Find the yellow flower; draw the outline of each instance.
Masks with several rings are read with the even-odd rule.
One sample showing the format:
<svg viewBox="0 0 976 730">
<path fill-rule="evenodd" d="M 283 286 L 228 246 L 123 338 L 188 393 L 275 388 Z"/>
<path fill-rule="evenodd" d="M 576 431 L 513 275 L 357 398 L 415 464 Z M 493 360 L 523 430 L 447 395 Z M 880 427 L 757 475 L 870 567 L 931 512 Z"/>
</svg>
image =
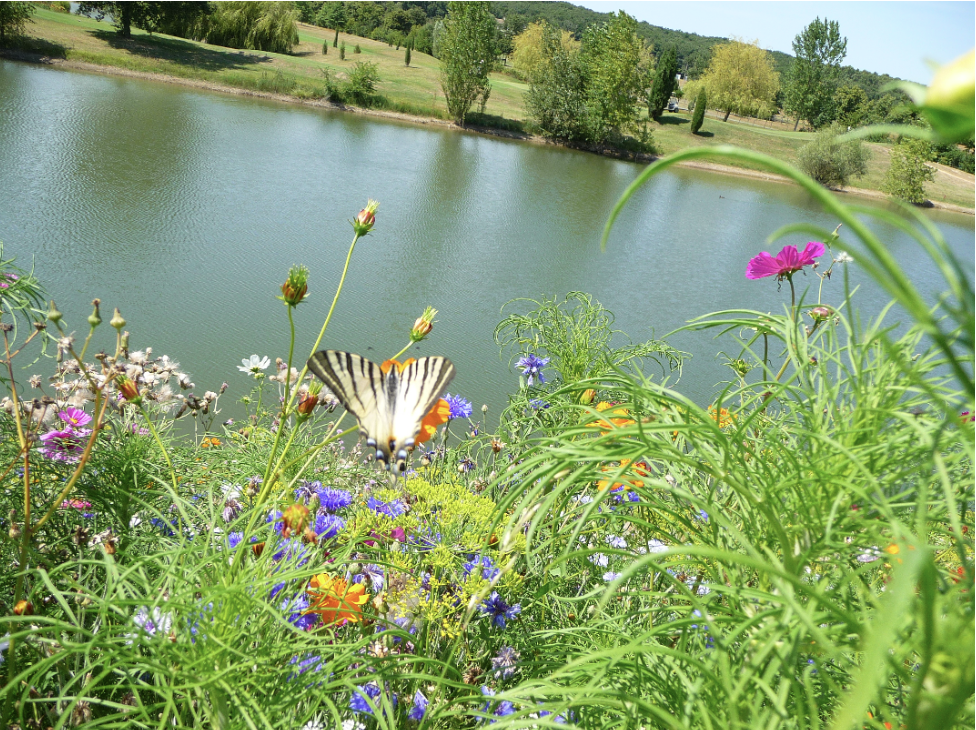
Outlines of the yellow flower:
<svg viewBox="0 0 976 730">
<path fill-rule="evenodd" d="M 708 411 L 710 416 L 718 423 L 720 428 L 725 428 L 735 423 L 735 415 L 725 408 L 718 409 L 717 411 L 715 406 L 709 406 Z"/>
</svg>

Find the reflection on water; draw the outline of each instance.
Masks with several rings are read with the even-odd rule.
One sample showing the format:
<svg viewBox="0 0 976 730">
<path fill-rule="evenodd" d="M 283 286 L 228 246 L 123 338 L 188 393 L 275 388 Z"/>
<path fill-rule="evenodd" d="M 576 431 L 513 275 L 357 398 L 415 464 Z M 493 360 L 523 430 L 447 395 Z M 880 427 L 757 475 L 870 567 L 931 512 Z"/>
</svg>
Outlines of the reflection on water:
<svg viewBox="0 0 976 730">
<path fill-rule="evenodd" d="M 597 244 L 610 208 L 643 167 L 568 150 L 133 80 L 98 76 L 0 61 L 0 236 L 6 252 L 35 267 L 71 326 L 81 331 L 93 296 L 126 315 L 135 348 L 150 346 L 181 361 L 202 391 L 230 382 L 225 414 L 241 414 L 233 402 L 251 383 L 235 366 L 250 354 L 285 356 L 288 328 L 283 306 L 274 299 L 290 265 L 303 262 L 311 269 L 310 300 L 297 311 L 300 353 L 312 344 L 331 302 L 352 233 L 347 221 L 372 197 L 381 202 L 374 233 L 359 242 L 338 311 L 323 345 L 381 359 L 402 348 L 415 317 L 429 304 L 442 312 L 433 334 L 415 353 L 448 355 L 459 368 L 453 388 L 496 414 L 518 381 L 491 338 L 504 303 L 514 298 L 588 291 L 617 315 L 616 326 L 636 340 L 663 335 L 700 315 L 732 306 L 780 312 L 786 297 L 772 281 L 746 282 L 744 268 L 774 230 L 799 219 L 832 231 L 836 224 L 797 188 L 687 170 L 667 172 L 638 193 L 620 218 L 606 253 Z M 693 354 L 679 388 L 704 403 L 727 376 L 715 352 L 735 348 L 704 333 L 675 335 L 672 344 Z M 880 226 L 879 232 L 925 293 L 938 293 L 939 276 L 912 241 L 897 231 Z M 972 217 L 932 214 L 953 248 L 972 266 L 974 244 Z M 875 314 L 888 298 L 869 282 L 857 295 L 864 313 Z M 824 298 L 837 302 L 841 286 L 832 281 Z M 774 245 L 804 243 L 807 238 L 794 236 Z M 852 270 L 853 285 L 865 279 Z"/>
</svg>

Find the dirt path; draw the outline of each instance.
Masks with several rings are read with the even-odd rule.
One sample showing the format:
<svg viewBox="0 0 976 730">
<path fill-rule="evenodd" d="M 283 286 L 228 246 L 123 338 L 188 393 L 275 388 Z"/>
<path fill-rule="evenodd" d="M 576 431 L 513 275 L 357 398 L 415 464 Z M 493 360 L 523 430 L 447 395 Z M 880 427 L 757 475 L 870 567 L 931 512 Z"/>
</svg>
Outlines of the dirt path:
<svg viewBox="0 0 976 730">
<path fill-rule="evenodd" d="M 286 103 L 338 110 L 422 125 L 460 129 L 450 121 L 383 110 L 368 109 L 312 99 L 306 100 L 287 95 L 243 89 L 198 79 L 191 79 L 165 74 L 151 73 L 14 51 L 0 51 L 0 57 L 81 71 L 156 81 L 222 93 L 269 99 Z M 753 179 L 791 184 L 796 184 L 781 175 L 703 161 L 685 161 L 675 166 Z M 465 131 L 547 145 L 553 143 L 538 136 L 500 129 L 466 126 Z M 588 150 L 616 158 L 648 163 L 658 159 L 651 155 L 634 155 L 607 149 Z M 885 201 L 888 197 L 879 191 L 856 188 L 843 188 L 835 192 Z M 976 216 L 976 210 L 956 205 L 932 201 L 932 207 Z M 966 174 L 932 162 L 938 174 L 950 175 L 963 180 L 967 179 Z"/>
</svg>

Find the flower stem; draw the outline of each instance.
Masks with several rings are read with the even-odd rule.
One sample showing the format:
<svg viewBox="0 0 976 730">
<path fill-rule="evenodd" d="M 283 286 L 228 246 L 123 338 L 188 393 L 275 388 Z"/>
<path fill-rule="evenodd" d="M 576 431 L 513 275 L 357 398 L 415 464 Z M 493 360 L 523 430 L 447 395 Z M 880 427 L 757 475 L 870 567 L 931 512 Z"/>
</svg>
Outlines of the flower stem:
<svg viewBox="0 0 976 730">
<path fill-rule="evenodd" d="M 394 355 L 390 359 L 396 360 L 406 352 L 414 343 L 411 339 L 399 352 Z"/>
<path fill-rule="evenodd" d="M 174 468 L 167 451 L 162 441 L 153 422 L 145 411 L 140 403 L 138 406 L 140 413 L 146 421 L 153 436 L 160 449 L 169 468 L 174 494 L 177 490 L 177 480 Z"/>
<path fill-rule="evenodd" d="M 292 364 L 294 353 L 294 348 L 296 336 L 293 315 L 293 306 L 289 304 L 287 310 L 290 329 L 290 338 L 289 351 L 285 373 L 285 392 L 278 425 L 263 479 L 266 484 L 271 473 L 281 435 L 287 424 L 289 409 L 291 402 L 290 393 Z M 291 443 L 296 429 L 293 430 L 282 456 L 283 457 Z"/>
</svg>

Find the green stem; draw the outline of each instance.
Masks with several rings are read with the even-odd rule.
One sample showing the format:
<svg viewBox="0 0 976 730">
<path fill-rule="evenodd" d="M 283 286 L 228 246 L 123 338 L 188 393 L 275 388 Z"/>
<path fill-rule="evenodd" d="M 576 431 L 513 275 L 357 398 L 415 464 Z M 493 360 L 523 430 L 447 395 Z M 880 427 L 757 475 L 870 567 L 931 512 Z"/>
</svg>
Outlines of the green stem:
<svg viewBox="0 0 976 730">
<path fill-rule="evenodd" d="M 269 480 L 281 435 L 286 426 L 292 399 L 290 397 L 291 373 L 296 335 L 293 316 L 293 306 L 288 304 L 287 311 L 290 329 L 290 338 L 289 351 L 285 373 L 285 392 L 278 425 L 264 476 L 265 483 Z M 286 454 L 297 429 L 293 430 L 282 456 Z M 297 386 L 295 392 L 297 393 Z"/>
<path fill-rule="evenodd" d="M 414 344 L 413 340 L 410 340 L 407 345 L 403 347 L 400 351 L 391 358 L 389 359 L 396 360 L 401 356 Z"/>
<path fill-rule="evenodd" d="M 141 403 L 137 404 L 140 413 L 146 421 L 152 434 L 154 439 L 159 447 L 169 468 L 174 494 L 178 489 L 177 480 L 174 468 L 167 451 L 157 431 L 153 422 L 143 408 Z"/>
</svg>

